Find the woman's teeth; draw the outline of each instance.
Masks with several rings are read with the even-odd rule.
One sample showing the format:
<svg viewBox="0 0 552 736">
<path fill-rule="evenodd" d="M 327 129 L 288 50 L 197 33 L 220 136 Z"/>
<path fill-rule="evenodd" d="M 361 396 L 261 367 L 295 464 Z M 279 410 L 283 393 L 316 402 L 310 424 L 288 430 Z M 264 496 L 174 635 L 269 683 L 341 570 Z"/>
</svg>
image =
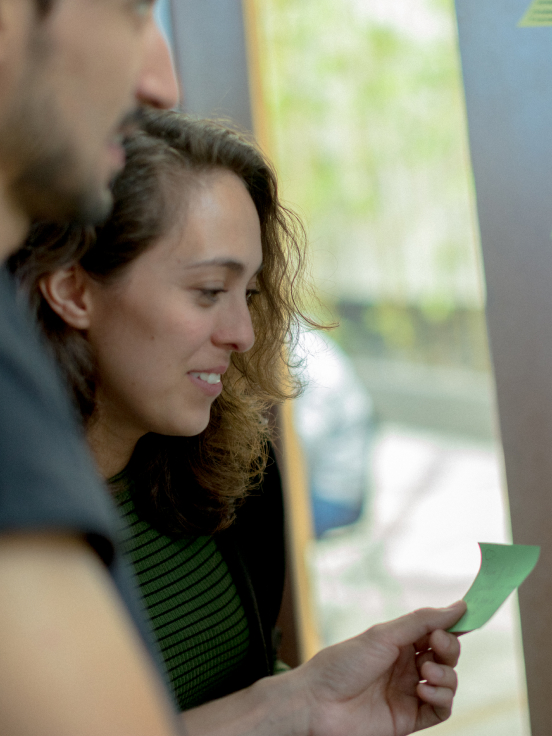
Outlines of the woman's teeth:
<svg viewBox="0 0 552 736">
<path fill-rule="evenodd" d="M 205 382 L 209 384 L 215 384 L 220 383 L 221 379 L 220 374 L 210 373 L 205 373 L 191 372 L 191 375 L 196 377 Z"/>
</svg>

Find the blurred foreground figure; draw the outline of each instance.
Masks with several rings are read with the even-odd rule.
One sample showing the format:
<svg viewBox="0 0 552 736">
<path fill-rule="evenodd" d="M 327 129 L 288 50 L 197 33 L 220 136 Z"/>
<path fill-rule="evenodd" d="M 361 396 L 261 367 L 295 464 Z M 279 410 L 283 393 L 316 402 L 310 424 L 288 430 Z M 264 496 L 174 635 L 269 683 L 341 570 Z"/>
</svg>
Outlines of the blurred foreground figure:
<svg viewBox="0 0 552 736">
<path fill-rule="evenodd" d="M 89 734 L 175 735 L 179 726 L 173 710 L 147 648 L 148 634 L 131 582 L 115 543 L 116 523 L 111 506 L 80 439 L 65 393 L 18 305 L 5 273 L 0 273 L 0 619 L 0 733 L 12 736 L 70 736 Z M 24 236 L 33 218 L 89 222 L 105 217 L 111 209 L 110 181 L 125 162 L 120 139 L 142 105 L 171 106 L 177 102 L 177 89 L 168 51 L 154 23 L 151 3 L 119 0 L 0 0 L 0 259 L 5 259 Z"/>
<path fill-rule="evenodd" d="M 0 279 L 0 586 L 0 733 L 12 736 L 169 736 L 182 733 L 183 721 L 177 718 L 154 665 L 155 649 L 148 655 L 148 633 L 117 549 L 114 515 L 81 442 L 67 399 L 26 318 L 19 311 L 12 287 L 4 274 Z M 142 104 L 171 108 L 176 102 L 176 86 L 167 50 L 152 20 L 153 3 L 146 0 L 0 0 L 0 258 L 4 259 L 19 245 L 33 218 L 90 223 L 107 216 L 112 205 L 108 183 L 124 163 L 120 140 Z M 189 712 L 186 717 L 192 734 L 367 734 L 397 736 L 435 724 L 449 716 L 457 680 L 453 668 L 460 652 L 455 637 L 442 632 L 464 613 L 463 604 L 448 609 L 422 611 L 373 629 L 358 638 L 325 651 L 296 671 L 260 681 L 249 689 Z"/>
</svg>

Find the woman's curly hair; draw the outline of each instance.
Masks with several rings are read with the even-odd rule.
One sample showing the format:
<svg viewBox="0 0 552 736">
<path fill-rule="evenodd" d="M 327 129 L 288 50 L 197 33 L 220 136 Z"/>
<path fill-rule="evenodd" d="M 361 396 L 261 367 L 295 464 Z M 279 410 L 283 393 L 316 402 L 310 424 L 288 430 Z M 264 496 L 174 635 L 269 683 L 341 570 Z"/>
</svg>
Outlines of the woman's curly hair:
<svg viewBox="0 0 552 736">
<path fill-rule="evenodd" d="M 125 144 L 128 163 L 112 185 L 114 205 L 110 218 L 98 228 L 36 222 L 23 248 L 11 257 L 8 266 L 29 298 L 31 310 L 47 338 L 66 379 L 85 426 L 94 420 L 95 390 L 98 380 L 94 357 L 85 334 L 67 325 L 49 306 L 40 289 L 40 280 L 53 271 L 78 263 L 92 277 L 101 282 L 116 280 L 135 258 L 154 245 L 173 226 L 183 205 L 182 194 L 201 175 L 222 169 L 232 172 L 244 182 L 257 210 L 261 227 L 263 268 L 258 277 L 259 292 L 249 306 L 256 337 L 254 347 L 245 354 L 233 353 L 230 368 L 223 378 L 223 391 L 212 405 L 210 422 L 206 430 L 196 437 L 169 437 L 150 433 L 139 440 L 129 467 L 136 484 L 138 501 L 162 528 L 172 532 L 213 533 L 231 525 L 239 502 L 261 479 L 266 463 L 269 432 L 267 413 L 270 406 L 296 394 L 298 387 L 289 370 L 288 358 L 289 341 L 296 335 L 301 322 L 313 323 L 304 315 L 299 292 L 304 261 L 304 230 L 298 218 L 279 203 L 275 172 L 257 148 L 246 137 L 215 121 L 199 120 L 178 112 L 154 111 L 144 114 L 138 130 L 130 135 Z"/>
</svg>

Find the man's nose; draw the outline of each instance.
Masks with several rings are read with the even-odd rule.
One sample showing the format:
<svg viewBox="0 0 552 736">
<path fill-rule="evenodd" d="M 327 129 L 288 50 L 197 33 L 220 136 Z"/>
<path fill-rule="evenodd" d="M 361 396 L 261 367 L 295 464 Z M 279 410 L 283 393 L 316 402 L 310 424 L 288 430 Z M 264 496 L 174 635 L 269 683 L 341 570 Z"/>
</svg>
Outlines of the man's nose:
<svg viewBox="0 0 552 736">
<path fill-rule="evenodd" d="M 153 17 L 150 22 L 146 33 L 144 61 L 136 93 L 138 101 L 142 104 L 161 109 L 170 109 L 177 106 L 180 96 L 180 91 L 169 47 Z"/>
</svg>

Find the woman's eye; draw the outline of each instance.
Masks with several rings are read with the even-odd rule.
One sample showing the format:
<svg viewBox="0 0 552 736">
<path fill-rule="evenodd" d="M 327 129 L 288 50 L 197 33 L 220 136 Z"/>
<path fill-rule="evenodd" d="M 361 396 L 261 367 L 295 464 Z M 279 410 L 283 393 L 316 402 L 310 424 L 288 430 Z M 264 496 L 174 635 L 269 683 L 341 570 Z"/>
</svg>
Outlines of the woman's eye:
<svg viewBox="0 0 552 736">
<path fill-rule="evenodd" d="M 225 290 L 221 289 L 201 289 L 200 292 L 202 298 L 207 301 L 211 303 L 215 303 L 217 301 L 218 297 L 221 293 L 225 293 Z"/>
<path fill-rule="evenodd" d="M 246 293 L 246 299 L 248 303 L 252 303 L 251 302 L 254 298 L 260 294 L 260 290 L 256 289 L 248 289 Z"/>
</svg>

